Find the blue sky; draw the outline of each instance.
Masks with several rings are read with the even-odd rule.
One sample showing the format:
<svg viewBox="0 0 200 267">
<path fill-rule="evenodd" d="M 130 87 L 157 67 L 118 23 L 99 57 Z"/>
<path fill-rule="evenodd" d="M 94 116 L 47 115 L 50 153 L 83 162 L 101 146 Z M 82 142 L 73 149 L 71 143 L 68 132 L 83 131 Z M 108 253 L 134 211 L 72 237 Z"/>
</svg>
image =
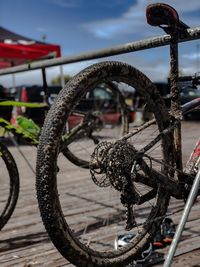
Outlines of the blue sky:
<svg viewBox="0 0 200 267">
<path fill-rule="evenodd" d="M 63 56 L 70 55 L 113 46 L 162 34 L 161 29 L 147 25 L 145 17 L 145 9 L 148 4 L 158 2 L 153 0 L 68 0 L 0 0 L 0 25 L 10 30 L 33 39 L 42 40 L 42 36 L 46 35 L 46 41 L 50 43 L 55 43 L 61 46 Z M 169 70 L 169 53 L 168 46 L 164 48 L 159 48 L 122 55 L 108 58 L 114 60 L 118 60 L 128 62 L 141 70 L 149 76 L 153 81 L 164 80 L 168 74 Z M 164 1 L 176 8 L 182 20 L 191 27 L 200 26 L 200 0 L 175 0 Z M 183 73 L 190 74 L 197 70 L 197 56 L 200 62 L 200 54 L 197 55 L 199 40 L 186 43 L 180 45 L 180 67 Z M 24 83 L 41 83 L 40 75 L 37 71 L 15 75 L 17 84 Z M 99 61 L 97 60 L 67 65 L 64 68 L 65 73 L 72 75 L 87 66 Z M 52 68 L 48 70 L 48 81 L 59 72 L 59 68 Z M 0 77 L 0 83 L 10 83 L 10 77 Z M 100 61 L 107 59 L 101 59 Z"/>
</svg>

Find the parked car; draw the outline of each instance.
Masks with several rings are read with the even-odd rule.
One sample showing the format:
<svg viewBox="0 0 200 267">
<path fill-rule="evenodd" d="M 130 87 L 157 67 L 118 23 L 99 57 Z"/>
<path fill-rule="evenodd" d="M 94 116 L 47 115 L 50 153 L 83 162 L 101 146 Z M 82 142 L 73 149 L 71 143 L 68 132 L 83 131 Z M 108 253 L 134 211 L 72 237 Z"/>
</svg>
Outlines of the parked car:
<svg viewBox="0 0 200 267">
<path fill-rule="evenodd" d="M 34 85 L 32 86 L 27 86 L 23 85 L 25 86 L 20 86 L 15 88 L 15 100 L 17 101 L 28 102 L 39 103 L 43 103 L 44 101 L 44 91 L 43 86 Z M 41 126 L 42 126 L 45 118 L 46 108 L 47 107 L 33 108 L 18 107 L 13 109 L 14 116 L 21 115 L 26 116 L 26 117 L 31 119 L 36 123 Z M 53 101 L 61 89 L 61 86 L 48 86 L 49 96 L 49 101 L 53 103 Z"/>
<path fill-rule="evenodd" d="M 200 98 L 200 86 L 194 87 L 191 85 L 186 85 L 181 87 L 181 104 L 184 104 L 196 98 Z M 198 107 L 184 115 L 184 119 L 187 120 L 200 120 L 200 107 Z"/>
<path fill-rule="evenodd" d="M 0 85 L 0 101 L 13 100 L 14 100 L 14 96 L 9 88 L 3 87 L 5 86 Z M 9 121 L 10 121 L 12 112 L 12 106 L 0 106 L 0 117 L 5 119 Z"/>
<path fill-rule="evenodd" d="M 120 123 L 121 118 L 121 114 L 119 110 L 118 102 L 115 98 L 113 94 L 110 89 L 102 85 L 103 86 L 98 86 L 93 90 L 87 93 L 87 94 L 84 99 L 81 100 L 79 104 L 76 108 L 79 112 L 82 112 L 95 111 L 98 115 L 99 120 L 103 123 L 109 125 L 116 125 Z M 68 128 L 72 128 L 76 125 L 82 121 L 82 117 L 77 115 L 70 115 L 68 119 Z"/>
<path fill-rule="evenodd" d="M 184 104 L 196 98 L 200 97 L 200 86 L 193 86 L 191 81 L 189 82 L 179 82 L 179 87 L 181 100 L 181 104 Z M 160 93 L 164 99 L 167 107 L 169 108 L 170 106 L 170 90 L 169 83 L 155 83 Z M 200 119 L 200 109 L 198 106 L 197 108 L 190 112 L 184 115 L 184 119 L 188 120 L 191 119 L 195 119 L 193 120 Z"/>
<path fill-rule="evenodd" d="M 83 100 L 81 100 L 77 108 L 79 111 L 86 112 L 92 110 L 101 110 L 101 119 L 104 123 L 111 124 L 116 124 L 120 122 L 121 116 L 118 110 L 117 104 L 117 100 L 115 100 L 112 93 L 109 89 L 102 85 L 103 86 L 99 86 L 87 94 Z M 35 86 L 21 86 L 16 88 L 15 97 L 16 101 L 29 102 L 44 103 L 44 91 L 42 86 L 38 86 L 34 85 Z M 15 116 L 19 115 L 23 115 L 32 119 L 36 123 L 42 127 L 45 118 L 46 108 L 32 108 L 18 107 L 14 109 Z M 57 95 L 61 89 L 61 86 L 48 86 L 49 96 L 49 102 L 52 103 Z M 68 123 L 70 128 L 77 124 L 81 120 L 80 116 L 72 115 L 69 119 Z"/>
</svg>

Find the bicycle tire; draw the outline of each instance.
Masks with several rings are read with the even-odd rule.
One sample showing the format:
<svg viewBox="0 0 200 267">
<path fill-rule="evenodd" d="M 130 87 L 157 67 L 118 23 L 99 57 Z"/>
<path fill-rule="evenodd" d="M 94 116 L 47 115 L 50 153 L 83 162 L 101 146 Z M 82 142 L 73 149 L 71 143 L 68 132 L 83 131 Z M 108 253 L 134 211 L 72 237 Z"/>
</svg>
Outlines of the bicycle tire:
<svg viewBox="0 0 200 267">
<path fill-rule="evenodd" d="M 120 117 L 121 123 L 121 135 L 123 135 L 128 132 L 128 125 L 129 127 L 128 120 L 128 114 L 127 107 L 125 101 L 125 99 L 118 87 L 113 84 L 114 83 L 109 82 L 104 85 L 105 86 L 110 90 L 116 101 L 117 99 L 118 103 L 119 101 L 118 106 L 120 106 L 120 111 L 119 111 L 121 115 Z M 66 158 L 76 165 L 83 168 L 89 168 L 89 160 L 86 160 L 84 156 L 82 158 L 75 152 L 73 146 L 71 149 L 69 145 L 68 147 L 65 147 L 65 148 L 62 152 Z M 95 106 L 94 101 L 96 100 L 93 100 L 93 106 Z M 81 145 L 81 149 L 83 149 L 83 145 Z"/>
<path fill-rule="evenodd" d="M 3 208 L 0 215 L 0 230 L 3 228 L 10 218 L 15 208 L 18 199 L 19 193 L 19 175 L 18 171 L 17 166 L 13 157 L 7 148 L 4 144 L 0 143 L 0 157 L 3 161 L 5 165 L 6 166 L 1 166 L 1 175 L 3 175 L 3 168 L 6 168 L 9 176 L 9 181 L 5 181 L 5 183 L 9 182 L 9 190 L 8 197 L 3 205 Z M 2 188 L 4 187 L 1 184 Z"/>
<path fill-rule="evenodd" d="M 38 149 L 36 169 L 36 183 L 37 195 L 41 216 L 46 229 L 53 243 L 60 253 L 68 260 L 76 266 L 86 267 L 111 266 L 124 266 L 139 255 L 145 245 L 153 236 L 167 210 L 169 199 L 168 193 L 159 186 L 156 199 L 156 204 L 152 209 L 148 218 L 143 226 L 141 231 L 134 240 L 126 247 L 117 251 L 100 252 L 92 249 L 80 242 L 74 235 L 66 221 L 62 210 L 57 187 L 57 160 L 60 140 L 64 126 L 64 121 L 77 101 L 87 90 L 91 85 L 95 85 L 102 81 L 119 81 L 135 87 L 145 99 L 155 116 L 160 132 L 170 124 L 167 110 L 157 90 L 150 80 L 142 73 L 133 67 L 124 63 L 108 61 L 96 64 L 87 68 L 75 76 L 60 93 L 56 101 L 51 108 L 46 118 L 40 138 Z M 174 160 L 170 157 L 173 140 L 171 135 L 162 135 L 163 156 L 166 163 L 170 163 Z"/>
</svg>

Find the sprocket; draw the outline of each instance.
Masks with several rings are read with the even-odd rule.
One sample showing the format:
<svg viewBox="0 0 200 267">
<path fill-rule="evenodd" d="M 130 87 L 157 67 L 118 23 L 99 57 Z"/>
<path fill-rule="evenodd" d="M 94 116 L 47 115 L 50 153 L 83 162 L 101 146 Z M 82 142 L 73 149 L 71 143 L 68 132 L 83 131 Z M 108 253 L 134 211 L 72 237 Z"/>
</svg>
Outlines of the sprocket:
<svg viewBox="0 0 200 267">
<path fill-rule="evenodd" d="M 122 192 L 127 184 L 127 176 L 130 176 L 132 167 L 135 159 L 136 150 L 133 145 L 129 143 L 125 140 L 120 140 L 116 142 L 115 143 L 113 147 L 110 151 L 108 159 L 109 163 L 107 164 L 107 168 L 106 173 L 112 186 L 117 190 Z"/>
<path fill-rule="evenodd" d="M 97 145 L 92 155 L 91 154 L 90 169 L 91 175 L 94 183 L 101 187 L 113 186 L 117 191 L 123 191 L 127 184 L 127 176 L 130 176 L 132 167 L 134 162 L 137 151 L 132 144 L 129 143 L 125 140 L 119 140 L 114 143 L 108 142 L 102 142 Z"/>
<path fill-rule="evenodd" d="M 106 169 L 107 171 L 108 157 L 108 152 L 112 146 L 112 144 L 113 143 L 104 141 L 105 142 L 101 142 L 95 147 L 94 151 L 91 156 L 90 165 L 90 171 L 93 182 L 100 187 L 107 187 L 111 185 L 108 177 L 107 176 Z"/>
</svg>

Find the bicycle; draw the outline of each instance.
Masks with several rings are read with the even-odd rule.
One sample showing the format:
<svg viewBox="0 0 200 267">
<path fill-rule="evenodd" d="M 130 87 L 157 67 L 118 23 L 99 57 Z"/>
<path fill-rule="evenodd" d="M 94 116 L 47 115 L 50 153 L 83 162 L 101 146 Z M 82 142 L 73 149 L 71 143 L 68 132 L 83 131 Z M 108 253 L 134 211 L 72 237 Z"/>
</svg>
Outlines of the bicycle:
<svg viewBox="0 0 200 267">
<path fill-rule="evenodd" d="M 65 129 L 62 136 L 62 151 L 66 158 L 70 160 L 73 163 L 84 168 L 89 168 L 89 158 L 86 157 L 88 153 L 83 153 L 85 140 L 91 148 L 100 141 L 102 133 L 106 134 L 105 128 L 110 125 L 113 128 L 121 126 L 121 131 L 124 133 L 128 131 L 128 111 L 124 96 L 114 83 L 109 82 L 105 84 L 98 84 L 90 94 L 92 95 L 89 99 L 88 95 L 83 99 L 81 104 L 76 109 L 69 119 L 66 122 Z M 29 145 L 37 146 L 41 128 L 31 120 L 23 116 L 18 116 L 14 125 L 8 121 L 0 117 L 0 125 L 4 130 L 4 136 L 11 132 L 17 140 L 22 141 Z M 44 108 L 48 109 L 48 103 L 27 103 L 15 101 L 1 101 L 0 106 L 6 106 L 10 105 L 14 107 L 39 108 Z M 104 96 L 98 96 L 98 92 L 102 90 L 107 99 L 100 99 Z M 74 140 L 79 141 L 75 144 L 81 147 L 81 151 L 74 146 Z"/>
<path fill-rule="evenodd" d="M 80 111 L 80 108 L 76 110 L 76 114 L 73 115 L 73 119 L 67 123 L 62 136 L 62 143 L 63 147 L 62 149 L 63 155 L 73 163 L 83 168 L 89 168 L 89 157 L 87 160 L 87 153 L 83 153 L 84 144 L 81 144 L 86 141 L 92 146 L 96 145 L 101 137 L 102 132 L 107 133 L 103 130 L 108 119 L 104 118 L 107 115 L 109 115 L 107 107 L 104 109 L 105 101 L 100 101 L 101 103 L 97 105 L 97 99 L 93 104 L 92 110 L 87 111 L 88 108 Z M 16 205 L 19 194 L 19 176 L 17 166 L 11 154 L 6 147 L 6 146 L 0 143 L 1 169 L 1 185 L 4 192 L 2 195 L 0 210 L 2 210 L 0 217 L 0 231 L 8 221 Z M 21 116 L 16 117 L 17 124 L 15 125 L 0 117 L 0 126 L 4 131 L 3 136 L 10 136 L 10 134 L 15 137 L 14 143 L 18 148 L 20 152 L 33 172 L 34 170 L 23 154 L 22 150 L 18 146 L 18 142 L 21 142 L 37 148 L 39 135 L 41 130 L 40 127 L 31 120 Z M 109 93 L 110 98 L 109 100 L 115 97 L 117 99 L 115 109 L 117 109 L 120 115 L 119 119 L 123 121 L 122 126 L 123 126 L 122 131 L 124 131 L 127 125 L 127 114 L 125 101 L 120 91 L 110 82 L 105 89 L 104 87 L 105 92 Z M 46 106 L 45 104 L 27 103 L 12 101 L 1 101 L 0 105 L 8 105 L 18 107 L 24 106 L 30 108 L 38 108 Z M 76 145 L 81 146 L 81 151 L 73 146 L 76 140 Z M 115 121 L 116 125 L 112 124 L 113 130 L 118 125 L 118 121 Z M 71 130 L 70 123 L 74 126 Z M 7 200 L 2 198 L 7 195 Z"/>
<path fill-rule="evenodd" d="M 9 151 L 5 145 L 0 142 L 0 160 L 1 172 L 0 176 L 1 192 L 0 197 L 1 195 L 0 202 L 0 230 L 3 228 L 10 218 L 15 208 L 17 201 L 19 193 L 19 175 L 17 167 L 14 159 Z"/>
<path fill-rule="evenodd" d="M 200 165 L 200 142 L 199 140 L 184 169 L 182 165 L 181 128 L 182 115 L 200 105 L 200 98 L 196 99 L 181 106 L 180 101 L 180 93 L 178 87 L 178 38 L 180 34 L 187 35 L 188 26 L 179 20 L 176 10 L 165 4 L 154 4 L 147 7 L 147 20 L 150 25 L 162 27 L 171 37 L 170 49 L 171 63 L 170 73 L 171 95 L 171 103 L 169 111 L 153 83 L 144 74 L 135 68 L 125 63 L 110 61 L 95 64 L 78 73 L 62 90 L 47 115 L 41 135 L 38 147 L 36 174 L 36 185 L 38 202 L 42 220 L 51 240 L 60 253 L 68 260 L 76 266 L 125 266 L 137 258 L 145 246 L 153 237 L 160 224 L 166 215 L 170 197 L 186 200 L 195 176 Z M 146 108 L 155 117 L 127 134 L 122 133 L 121 137 L 113 136 L 98 143 L 91 155 L 90 170 L 81 174 L 80 170 L 72 173 L 74 179 L 70 180 L 70 175 L 59 168 L 62 135 L 66 120 L 78 104 L 82 97 L 99 83 L 108 81 L 128 85 L 136 89 L 138 93 L 146 102 Z M 112 250 L 114 238 L 125 230 L 135 233 L 130 243 L 116 251 Z M 78 199 L 81 199 L 80 208 L 77 207 Z M 187 77 L 182 80 L 192 80 L 192 77 Z M 115 195 L 111 198 L 110 189 Z M 87 204 L 89 210 L 86 218 Z M 199 76 L 195 79 L 199 84 Z"/>
</svg>

